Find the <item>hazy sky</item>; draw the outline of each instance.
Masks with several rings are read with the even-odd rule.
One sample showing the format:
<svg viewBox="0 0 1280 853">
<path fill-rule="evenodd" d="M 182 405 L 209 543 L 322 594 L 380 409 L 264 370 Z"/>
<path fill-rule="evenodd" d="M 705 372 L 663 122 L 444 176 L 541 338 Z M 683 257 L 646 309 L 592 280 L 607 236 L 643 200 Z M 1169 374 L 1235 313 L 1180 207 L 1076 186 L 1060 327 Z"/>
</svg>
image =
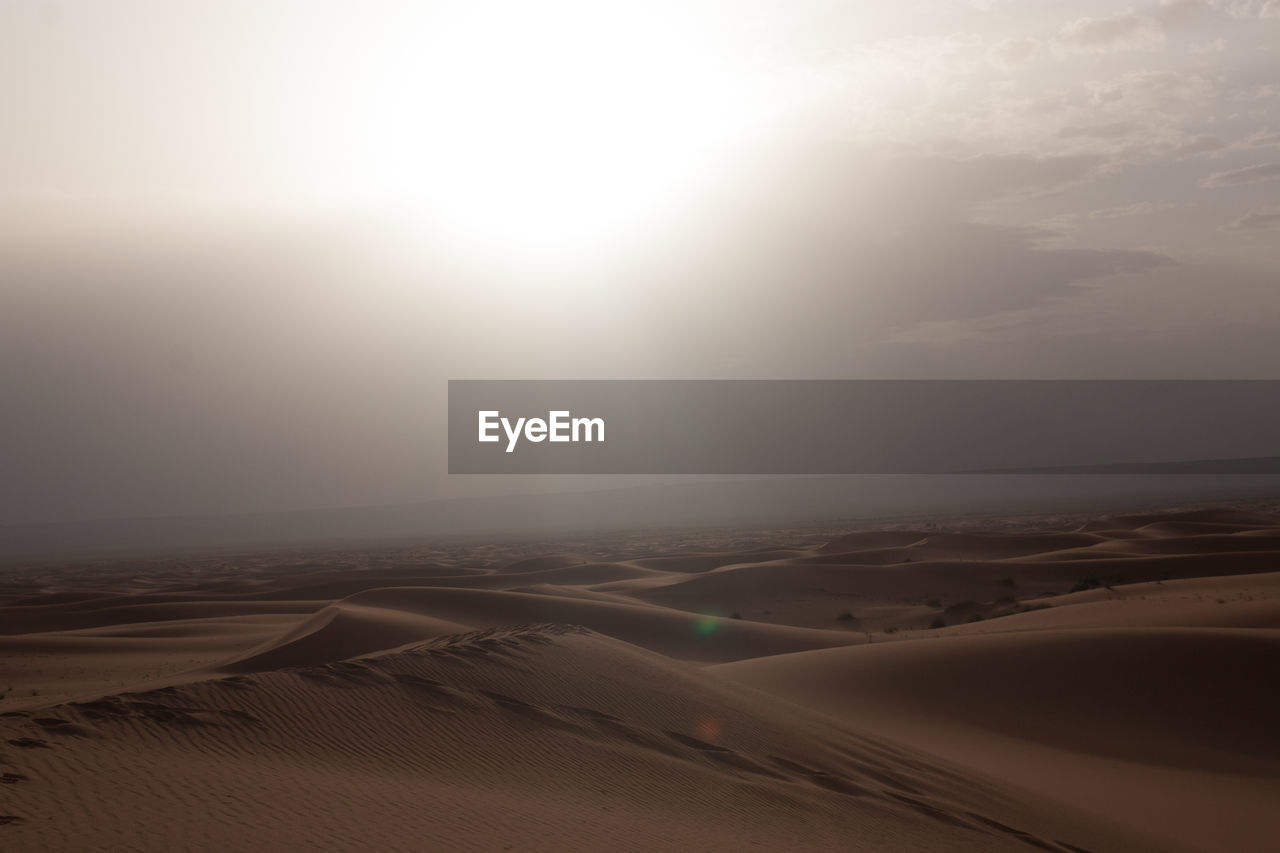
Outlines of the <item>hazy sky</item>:
<svg viewBox="0 0 1280 853">
<path fill-rule="evenodd" d="M 390 502 L 531 485 L 446 479 L 441 411 L 446 378 L 1280 377 L 1280 0 L 1170 0 L 1154 3 L 1025 0 L 871 3 L 741 0 L 627 3 L 549 2 L 4 2 L 0 8 L 0 523 L 91 516 L 227 511 Z"/>
</svg>

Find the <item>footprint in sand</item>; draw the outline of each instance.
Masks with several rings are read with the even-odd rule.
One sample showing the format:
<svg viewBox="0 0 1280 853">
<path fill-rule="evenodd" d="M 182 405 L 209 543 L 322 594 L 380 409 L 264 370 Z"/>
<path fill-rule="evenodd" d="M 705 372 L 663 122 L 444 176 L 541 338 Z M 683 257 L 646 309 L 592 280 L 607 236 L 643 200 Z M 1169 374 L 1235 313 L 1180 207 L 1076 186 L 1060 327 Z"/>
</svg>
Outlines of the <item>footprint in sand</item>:
<svg viewBox="0 0 1280 853">
<path fill-rule="evenodd" d="M 521 639 L 525 641 L 543 645 L 552 644 L 554 640 L 542 634 L 529 634 L 521 636 Z"/>
<path fill-rule="evenodd" d="M 475 641 L 476 645 L 490 652 L 510 657 L 520 657 L 514 654 L 514 649 L 519 647 L 519 643 L 508 639 L 500 638 L 484 638 L 479 640 Z"/>
<path fill-rule="evenodd" d="M 573 706 L 555 706 L 557 710 L 575 715 L 584 717 L 594 721 L 601 721 L 619 723 L 620 719 L 604 712 L 598 711 L 593 709 Z"/>
<path fill-rule="evenodd" d="M 143 696 L 174 695 L 178 692 L 176 687 L 170 686 L 157 688 L 139 693 L 134 695 Z"/>
<path fill-rule="evenodd" d="M 10 739 L 8 743 L 13 746 L 26 749 L 32 749 L 41 748 L 48 749 L 53 748 L 46 741 L 34 738 L 23 737 L 23 738 Z"/>
<path fill-rule="evenodd" d="M 1009 826 L 1000 822 L 972 812 L 968 812 L 967 816 L 992 830 L 1010 836 L 1030 846 L 1047 851 L 1071 851 L 1071 853 L 1090 853 L 1087 850 L 1064 842 L 1053 842 L 1040 838 L 1021 830 Z"/>
<path fill-rule="evenodd" d="M 766 768 L 747 757 L 724 747 L 703 741 L 694 737 L 670 730 L 663 730 L 663 734 L 680 744 L 698 750 L 714 761 L 737 770 L 784 781 L 786 777 Z"/>
<path fill-rule="evenodd" d="M 31 719 L 31 722 L 47 730 L 56 732 L 60 730 L 66 730 L 75 727 L 75 724 L 68 720 L 54 717 L 39 717 Z"/>
<path fill-rule="evenodd" d="M 92 727 L 57 717 L 36 717 L 30 721 L 52 735 L 66 735 L 82 737 L 93 737 L 98 735 L 98 731 Z"/>
<path fill-rule="evenodd" d="M 872 766 L 870 762 L 860 761 L 854 761 L 850 763 L 860 772 L 867 777 L 899 792 L 905 794 L 921 794 L 920 790 L 897 775 L 884 769 L 880 769 L 878 765 Z"/>
<path fill-rule="evenodd" d="M 455 690 L 442 682 L 427 678 L 410 674 L 398 674 L 393 677 L 402 688 L 427 694 L 433 697 L 455 701 L 464 701 L 464 697 Z"/>
<path fill-rule="evenodd" d="M 622 720 L 604 712 L 582 707 L 557 705 L 554 710 L 587 721 L 601 733 L 609 737 L 624 740 L 635 745 L 675 757 L 683 757 L 677 749 L 669 745 L 669 741 L 659 739 L 646 732 L 631 726 Z"/>
<path fill-rule="evenodd" d="M 769 760 L 782 769 L 804 776 L 807 780 L 816 785 L 832 791 L 850 796 L 861 796 L 869 794 L 870 792 L 840 777 L 822 770 L 814 769 L 782 757 L 770 756 Z"/>
<path fill-rule="evenodd" d="M 580 733 L 583 729 L 575 723 L 557 716 L 547 709 L 540 708 L 512 697 L 486 690 L 478 690 L 480 694 L 490 699 L 503 709 L 530 720 L 545 725 Z"/>
<path fill-rule="evenodd" d="M 686 746 L 699 750 L 709 752 L 730 752 L 724 747 L 709 743 L 681 733 L 663 729 L 663 733 L 672 739 Z"/>
<path fill-rule="evenodd" d="M 972 824 L 949 812 L 930 803 L 911 797 L 889 791 L 884 793 L 888 798 L 908 806 L 919 813 L 931 818 L 936 821 L 947 825 L 970 829 L 977 829 Z"/>
<path fill-rule="evenodd" d="M 444 683 L 431 679 L 409 674 L 395 674 L 394 678 L 399 685 L 413 696 L 418 706 L 432 712 L 450 715 L 455 715 L 456 711 L 436 704 L 432 704 L 433 700 L 445 703 L 470 704 L 469 699 Z"/>
<path fill-rule="evenodd" d="M 331 687 L 345 688 L 349 685 L 327 670 L 321 669 L 300 669 L 296 671 L 299 676 Z"/>
<path fill-rule="evenodd" d="M 261 723 L 261 720 L 255 715 L 247 711 L 236 709 L 223 709 L 216 712 L 220 715 L 244 722 L 255 724 Z"/>
</svg>

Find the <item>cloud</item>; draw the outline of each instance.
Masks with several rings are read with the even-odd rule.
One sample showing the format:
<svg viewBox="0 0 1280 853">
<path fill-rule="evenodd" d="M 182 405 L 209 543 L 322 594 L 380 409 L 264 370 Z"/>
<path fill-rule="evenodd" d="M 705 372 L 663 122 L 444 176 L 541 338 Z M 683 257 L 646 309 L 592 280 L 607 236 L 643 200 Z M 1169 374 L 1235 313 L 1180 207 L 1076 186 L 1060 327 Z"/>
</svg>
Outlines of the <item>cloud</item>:
<svg viewBox="0 0 1280 853">
<path fill-rule="evenodd" d="M 1042 378 L 1061 376 L 1065 378 L 1133 376 L 1147 378 L 1274 378 L 1280 345 L 1280 296 L 1274 288 L 1276 269 L 1273 265 L 1248 265 L 1207 257 L 1123 277 L 1099 286 L 1073 288 L 1068 294 L 1036 305 L 981 317 L 923 323 L 896 330 L 889 340 L 906 353 L 934 352 L 941 368 L 988 376 L 995 370 Z"/>
<path fill-rule="evenodd" d="M 1280 19 L 1280 0 L 1214 0 L 1213 5 L 1235 18 L 1244 19 Z"/>
<path fill-rule="evenodd" d="M 1094 210 L 1088 213 L 1088 217 L 1092 219 L 1105 219 L 1129 217 L 1149 215 L 1161 211 L 1174 208 L 1178 206 L 1169 202 L 1157 202 L 1145 201 L 1125 206 Z"/>
<path fill-rule="evenodd" d="M 1280 179 L 1280 162 L 1274 162 L 1236 169 L 1213 173 L 1199 181 L 1201 186 L 1213 188 L 1253 184 Z"/>
<path fill-rule="evenodd" d="M 1247 81 L 1234 87 L 1233 98 L 1239 101 L 1264 101 L 1280 97 L 1280 84 L 1274 83 L 1252 84 Z"/>
<path fill-rule="evenodd" d="M 1107 17 L 1098 18 L 1082 17 L 1064 26 L 1056 35 L 1055 44 L 1063 50 L 1098 53 L 1127 50 L 1154 50 L 1165 42 L 1165 30 L 1159 20 L 1129 9 Z"/>
<path fill-rule="evenodd" d="M 1035 228 L 956 222 L 948 222 L 920 228 L 880 247 L 881 251 L 863 251 L 861 258 L 862 269 L 872 270 L 898 304 L 886 303 L 891 322 L 955 319 L 984 316 L 1041 304 L 1046 300 L 1067 294 L 1080 285 L 1119 275 L 1173 265 L 1172 260 L 1157 253 L 1142 250 L 1057 248 L 1047 244 L 1057 235 Z"/>
<path fill-rule="evenodd" d="M 1201 134 L 1180 145 L 1169 153 L 1175 157 L 1189 157 L 1221 150 L 1227 147 L 1226 141 L 1217 136 Z"/>
<path fill-rule="evenodd" d="M 1206 54 L 1221 53 L 1225 51 L 1227 47 L 1227 43 L 1225 39 L 1221 37 L 1205 43 L 1192 45 L 1190 49 L 1193 54 Z"/>
<path fill-rule="evenodd" d="M 1242 141 L 1242 145 L 1248 147 L 1267 147 L 1280 146 L 1280 133 L 1272 132 L 1268 129 L 1254 133 Z"/>
<path fill-rule="evenodd" d="M 1216 93 L 1218 86 L 1215 80 L 1203 74 L 1166 69 L 1134 71 L 1104 82 L 1089 82 L 1086 86 L 1091 106 L 1122 110 L 1129 115 L 1157 112 L 1181 115 L 1196 106 L 1210 102 Z"/>
<path fill-rule="evenodd" d="M 1244 216 L 1222 227 L 1222 231 L 1254 231 L 1280 228 L 1280 210 L 1272 211 L 1252 211 Z"/>
<path fill-rule="evenodd" d="M 1090 125 L 1072 125 L 1062 128 L 1059 132 L 1059 136 L 1063 138 L 1093 138 L 1108 139 L 1123 138 L 1135 132 L 1137 128 L 1129 122 L 1118 121 L 1109 123 Z"/>
<path fill-rule="evenodd" d="M 770 181 L 778 187 L 776 196 L 747 198 L 734 206 L 737 223 L 721 220 L 719 237 L 701 236 L 691 250 L 704 255 L 704 261 L 684 262 L 670 279 L 672 291 L 688 293 L 691 287 L 725 294 L 706 303 L 714 307 L 736 297 L 744 312 L 759 312 L 758 322 L 776 322 L 785 327 L 832 323 L 868 342 L 882 339 L 891 328 L 922 322 L 980 316 L 1036 305 L 1092 281 L 1173 264 L 1171 259 L 1155 252 L 1124 249 L 1087 249 L 1055 245 L 1060 235 L 1046 229 L 979 221 L 978 214 L 992 201 L 1048 195 L 1089 178 L 1099 160 L 1085 157 L 1040 158 L 1005 156 L 949 158 L 908 150 L 850 153 L 846 148 L 796 153 Z M 790 283 L 787 297 L 742 301 L 741 293 L 771 293 L 784 280 Z M 740 246 L 728 256 L 706 257 L 704 246 Z M 698 320 L 716 326 L 724 322 L 722 307 Z M 807 223 L 798 241 L 795 222 Z"/>
<path fill-rule="evenodd" d="M 1005 70 L 1009 70 L 1027 63 L 1040 51 L 1040 44 L 1037 40 L 1026 37 L 1004 38 L 993 45 L 988 51 L 988 56 L 994 65 Z"/>
<path fill-rule="evenodd" d="M 1222 10 L 1218 8 L 1219 4 L 1213 0 L 1161 0 L 1158 6 L 1150 11 L 1151 15 L 1160 21 L 1170 31 L 1179 31 L 1194 32 L 1221 21 Z"/>
</svg>

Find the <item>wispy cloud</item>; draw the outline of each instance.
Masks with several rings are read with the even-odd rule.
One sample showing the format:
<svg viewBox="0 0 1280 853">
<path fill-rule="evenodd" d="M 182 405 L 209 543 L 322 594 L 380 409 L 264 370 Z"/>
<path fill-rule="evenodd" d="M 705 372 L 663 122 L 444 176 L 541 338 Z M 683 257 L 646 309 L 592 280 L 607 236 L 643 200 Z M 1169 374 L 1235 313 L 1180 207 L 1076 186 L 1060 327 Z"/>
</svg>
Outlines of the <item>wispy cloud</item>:
<svg viewBox="0 0 1280 853">
<path fill-rule="evenodd" d="M 1006 70 L 1010 70 L 1022 65 L 1032 59 L 1042 49 L 1039 41 L 1026 37 L 1011 37 L 1002 39 L 993 45 L 988 52 L 988 58 L 997 66 Z"/>
<path fill-rule="evenodd" d="M 1248 147 L 1265 147 L 1280 146 L 1280 133 L 1273 132 L 1268 129 L 1257 132 L 1246 138 L 1242 144 Z"/>
<path fill-rule="evenodd" d="M 1212 188 L 1253 184 L 1280 179 L 1280 162 L 1274 162 L 1236 169 L 1213 173 L 1200 181 L 1201 186 Z"/>
<path fill-rule="evenodd" d="M 1093 210 L 1087 216 L 1092 219 L 1109 219 L 1149 215 L 1160 211 L 1172 209 L 1178 206 L 1170 202 L 1159 202 L 1145 201 L 1124 206 Z"/>
<path fill-rule="evenodd" d="M 1213 6 L 1236 18 L 1280 19 L 1280 0 L 1212 0 Z"/>
<path fill-rule="evenodd" d="M 1244 216 L 1222 227 L 1223 231 L 1253 231 L 1280 228 L 1280 209 L 1269 211 L 1252 211 Z"/>
<path fill-rule="evenodd" d="M 1176 157 L 1187 157 L 1219 151 L 1227 147 L 1228 143 L 1219 137 L 1211 135 L 1199 135 L 1178 146 L 1170 153 Z"/>
<path fill-rule="evenodd" d="M 1130 122 L 1118 121 L 1109 123 L 1090 125 L 1072 125 L 1062 128 L 1059 132 L 1059 136 L 1066 138 L 1095 138 L 1110 139 L 1126 137 L 1138 129 Z"/>
<path fill-rule="evenodd" d="M 1127 50 L 1154 50 L 1165 42 L 1165 29 L 1157 19 L 1130 9 L 1105 17 L 1082 17 L 1064 26 L 1056 35 L 1055 44 L 1061 49 L 1070 51 L 1103 52 Z"/>
</svg>

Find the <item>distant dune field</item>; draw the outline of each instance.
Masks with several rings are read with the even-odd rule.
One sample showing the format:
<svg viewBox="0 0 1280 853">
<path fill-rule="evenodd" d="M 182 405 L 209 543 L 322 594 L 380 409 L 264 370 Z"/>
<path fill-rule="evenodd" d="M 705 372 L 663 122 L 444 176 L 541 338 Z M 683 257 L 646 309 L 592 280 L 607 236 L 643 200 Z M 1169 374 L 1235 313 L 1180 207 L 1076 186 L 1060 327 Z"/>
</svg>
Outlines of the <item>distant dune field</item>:
<svg viewBox="0 0 1280 853">
<path fill-rule="evenodd" d="M 0 576 L 0 850 L 469 850 L 1194 851 L 1274 851 L 1280 829 L 1280 514 L 1226 508 L 1098 518 L 990 519 L 787 535 L 737 548 L 723 531 L 667 548 L 660 539 L 534 545 L 383 549 L 16 566 Z"/>
</svg>

